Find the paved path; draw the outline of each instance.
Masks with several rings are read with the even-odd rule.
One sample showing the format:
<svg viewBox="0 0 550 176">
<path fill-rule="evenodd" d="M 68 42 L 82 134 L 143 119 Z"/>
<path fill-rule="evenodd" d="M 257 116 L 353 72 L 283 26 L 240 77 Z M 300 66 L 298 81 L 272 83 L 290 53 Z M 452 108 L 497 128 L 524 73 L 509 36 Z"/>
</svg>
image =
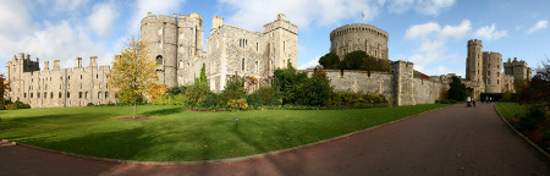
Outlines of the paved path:
<svg viewBox="0 0 550 176">
<path fill-rule="evenodd" d="M 98 161 L 93 161 L 41 151 L 20 146 L 0 146 L 0 175 L 550 175 L 550 162 L 510 130 L 502 121 L 494 109 L 494 104 L 481 104 L 476 108 L 466 108 L 461 104 L 416 116 L 396 123 L 353 135 L 349 137 L 264 158 L 210 165 L 178 166 L 157 166 L 127 165 Z"/>
</svg>

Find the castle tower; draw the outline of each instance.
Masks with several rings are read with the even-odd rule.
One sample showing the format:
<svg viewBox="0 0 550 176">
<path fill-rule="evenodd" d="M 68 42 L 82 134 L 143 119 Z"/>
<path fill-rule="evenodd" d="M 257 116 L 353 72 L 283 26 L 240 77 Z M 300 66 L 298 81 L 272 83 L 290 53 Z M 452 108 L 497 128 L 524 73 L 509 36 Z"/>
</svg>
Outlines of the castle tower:
<svg viewBox="0 0 550 176">
<path fill-rule="evenodd" d="M 295 68 L 297 68 L 297 26 L 293 24 L 286 20 L 286 16 L 283 14 L 278 14 L 277 18 L 278 19 L 274 21 L 265 25 L 264 26 L 264 35 L 267 35 L 267 42 L 271 45 L 269 49 L 270 56 L 269 60 L 269 64 L 272 70 L 275 70 L 275 68 L 286 68 L 288 62 L 291 62 L 291 65 Z"/>
<path fill-rule="evenodd" d="M 504 63 L 504 68 L 505 74 L 513 76 L 516 78 L 527 80 L 531 80 L 532 71 L 530 67 L 529 68 L 526 62 L 522 60 L 518 61 L 516 56 L 512 62 L 510 57 L 507 62 Z"/>
<path fill-rule="evenodd" d="M 158 83 L 167 85 L 170 87 L 177 86 L 176 75 L 177 77 L 177 71 L 176 67 L 177 63 L 177 33 L 178 35 L 177 26 L 177 16 L 172 17 L 161 15 L 153 15 L 150 11 L 147 17 L 143 18 L 141 22 L 141 36 L 147 45 L 147 49 L 151 58 L 157 63 L 157 74 L 159 78 Z"/>
<path fill-rule="evenodd" d="M 502 60 L 502 56 L 500 53 L 496 52 L 483 52 L 483 71 L 484 69 L 483 75 L 485 79 L 485 92 L 488 93 L 501 93 L 501 88 L 503 83 L 501 83 L 501 79 L 503 76 L 501 73 L 502 68 L 501 67 Z"/>
<path fill-rule="evenodd" d="M 179 18 L 177 20 L 177 42 L 178 46 L 177 53 L 177 60 L 178 66 L 177 81 L 178 85 L 183 85 L 193 83 L 195 76 L 197 76 L 196 72 L 202 67 L 202 65 L 199 60 L 203 57 L 203 48 L 204 32 L 202 24 L 203 20 L 201 16 L 197 13 L 192 13 L 188 15 L 179 15 Z"/>
<path fill-rule="evenodd" d="M 468 55 L 467 53 L 466 66 L 466 80 L 481 82 L 483 82 L 484 81 L 482 77 L 483 71 L 483 64 L 482 41 L 480 40 L 474 39 L 476 40 L 469 40 L 468 42 L 467 49 Z M 484 84 L 479 84 L 482 85 Z"/>
</svg>

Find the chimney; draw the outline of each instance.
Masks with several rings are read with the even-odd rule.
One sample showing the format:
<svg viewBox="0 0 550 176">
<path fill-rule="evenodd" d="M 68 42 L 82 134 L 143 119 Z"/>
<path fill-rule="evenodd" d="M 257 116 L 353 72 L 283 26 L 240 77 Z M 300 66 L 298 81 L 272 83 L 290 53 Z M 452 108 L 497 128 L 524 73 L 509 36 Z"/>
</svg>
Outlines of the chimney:
<svg viewBox="0 0 550 176">
<path fill-rule="evenodd" d="M 59 65 L 59 60 L 54 60 L 53 70 L 59 71 L 60 70 Z"/>
<path fill-rule="evenodd" d="M 77 68 L 81 68 L 82 66 L 82 58 L 81 57 L 77 57 L 76 60 L 76 66 Z"/>
<path fill-rule="evenodd" d="M 49 61 L 44 61 L 44 71 L 49 71 Z"/>
</svg>

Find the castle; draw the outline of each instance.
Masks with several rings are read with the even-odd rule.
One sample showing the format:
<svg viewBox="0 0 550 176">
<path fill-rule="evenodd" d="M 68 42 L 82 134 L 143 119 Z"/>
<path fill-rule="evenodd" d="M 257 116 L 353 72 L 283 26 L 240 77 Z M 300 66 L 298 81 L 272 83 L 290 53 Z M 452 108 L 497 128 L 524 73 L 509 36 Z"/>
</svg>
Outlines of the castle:
<svg viewBox="0 0 550 176">
<path fill-rule="evenodd" d="M 213 92 L 221 92 L 229 78 L 233 75 L 244 76 L 247 80 L 245 86 L 249 93 L 263 85 L 268 85 L 272 79 L 274 70 L 278 68 L 286 68 L 288 64 L 297 67 L 297 26 L 287 21 L 284 14 L 279 14 L 276 20 L 264 25 L 263 33 L 249 31 L 223 23 L 223 17 L 213 17 L 210 35 L 207 39 L 207 51 L 203 49 L 204 32 L 202 26 L 202 17 L 198 14 L 163 16 L 149 13 L 141 22 L 141 37 L 147 44 L 146 50 L 157 64 L 156 72 L 159 78 L 158 83 L 172 87 L 192 84 L 204 65 L 210 87 Z M 76 67 L 59 69 L 59 60 L 54 60 L 53 69 L 50 70 L 48 61 L 44 61 L 44 68 L 40 70 L 38 57 L 33 62 L 28 55 L 21 53 L 6 63 L 6 81 L 11 84 L 11 90 L 7 94 L 8 99 L 30 104 L 32 108 L 43 107 L 58 107 L 85 106 L 90 103 L 95 104 L 105 104 L 116 103 L 117 99 L 108 84 L 109 65 L 97 66 L 97 56 L 90 57 L 90 66 L 82 67 L 82 58 L 76 57 Z M 422 77 L 415 74 L 413 62 L 397 61 L 391 63 L 389 72 L 369 72 L 353 70 L 326 70 L 331 86 L 336 90 L 358 92 L 372 92 L 384 95 L 389 102 L 395 105 L 408 105 L 432 103 L 441 98 L 444 90 L 449 88 L 450 74 L 438 76 Z M 510 60 L 502 64 L 502 55 L 495 52 L 483 52 L 481 40 L 469 40 L 467 46 L 466 77 L 463 81 L 474 98 L 478 99 L 481 92 L 500 93 L 507 91 L 515 92 L 513 85 L 514 78 L 531 79 L 531 70 L 524 61 Z M 342 60 L 345 54 L 357 50 L 362 50 L 375 58 L 388 60 L 388 46 L 389 34 L 381 29 L 368 24 L 350 24 L 338 28 L 331 32 L 330 37 L 331 44 L 330 51 L 336 53 Z M 300 70 L 311 75 L 313 70 Z"/>
<path fill-rule="evenodd" d="M 287 21 L 284 14 L 279 14 L 276 20 L 265 25 L 263 33 L 249 31 L 223 23 L 223 18 L 215 16 L 212 21 L 212 28 L 207 39 L 207 53 L 203 49 L 203 38 L 202 18 L 199 14 L 181 15 L 176 14 L 172 17 L 148 13 L 141 23 L 141 37 L 148 45 L 147 49 L 157 63 L 157 73 L 160 78 L 159 82 L 170 87 L 188 85 L 193 83 L 195 79 L 199 74 L 204 63 L 210 87 L 214 92 L 222 91 L 228 79 L 232 75 L 254 77 L 257 81 L 246 86 L 251 91 L 268 82 L 276 68 L 286 68 L 288 61 L 293 67 L 297 68 L 297 26 Z"/>
</svg>

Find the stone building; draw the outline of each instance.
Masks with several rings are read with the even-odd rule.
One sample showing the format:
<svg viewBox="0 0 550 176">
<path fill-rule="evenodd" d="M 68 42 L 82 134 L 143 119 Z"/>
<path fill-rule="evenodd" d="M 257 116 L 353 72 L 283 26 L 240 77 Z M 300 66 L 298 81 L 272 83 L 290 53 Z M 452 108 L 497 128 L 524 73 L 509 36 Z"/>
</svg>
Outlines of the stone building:
<svg viewBox="0 0 550 176">
<path fill-rule="evenodd" d="M 330 37 L 331 45 L 330 52 L 336 53 L 342 61 L 346 54 L 353 51 L 360 50 L 365 51 L 368 55 L 380 59 L 389 60 L 388 52 L 389 54 L 388 45 L 389 36 L 387 32 L 374 26 L 366 24 L 348 24 L 350 25 L 345 25 L 334 30 L 330 33 Z"/>
<path fill-rule="evenodd" d="M 516 79 L 517 78 L 525 80 L 531 80 L 532 71 L 530 67 L 528 67 L 527 63 L 524 61 L 523 60 L 517 61 L 517 57 L 514 57 L 513 61 L 511 61 L 511 58 L 508 58 L 508 61 L 504 63 L 504 70 L 505 74 L 509 75 L 513 75 Z"/>
<path fill-rule="evenodd" d="M 208 51 L 203 51 L 203 44 L 204 32 L 202 26 L 203 19 L 199 14 L 181 15 L 176 14 L 172 17 L 148 13 L 141 23 L 141 36 L 146 42 L 150 55 L 158 64 L 157 71 L 160 83 L 165 84 L 170 87 L 177 86 L 190 85 L 199 74 L 204 63 L 210 87 L 215 92 L 219 92 L 224 89 L 228 77 L 235 74 L 252 77 L 258 80 L 254 85 L 247 85 L 252 90 L 259 87 L 260 83 L 267 83 L 275 68 L 285 68 L 288 62 L 297 68 L 297 26 L 287 21 L 284 14 L 279 14 L 276 20 L 264 25 L 264 33 L 248 31 L 228 24 L 223 24 L 223 18 L 215 16 L 212 20 L 213 24 L 207 42 Z"/>
<path fill-rule="evenodd" d="M 19 101 L 29 104 L 32 108 L 43 107 L 60 107 L 85 106 L 89 103 L 98 104 L 108 104 L 116 102 L 114 94 L 110 93 L 107 76 L 110 71 L 110 66 L 97 66 L 97 56 L 90 57 L 90 64 L 87 68 L 82 66 L 82 58 L 76 58 L 76 66 L 73 68 L 66 68 L 60 69 L 59 64 L 59 60 L 54 60 L 53 69 L 49 68 L 49 61 L 45 61 L 43 70 L 40 70 L 38 57 L 35 62 L 30 60 L 30 56 L 20 52 L 18 55 L 13 57 L 12 61 L 6 62 L 6 81 L 10 83 L 11 89 L 7 94 L 7 98 L 13 101 Z"/>
</svg>

